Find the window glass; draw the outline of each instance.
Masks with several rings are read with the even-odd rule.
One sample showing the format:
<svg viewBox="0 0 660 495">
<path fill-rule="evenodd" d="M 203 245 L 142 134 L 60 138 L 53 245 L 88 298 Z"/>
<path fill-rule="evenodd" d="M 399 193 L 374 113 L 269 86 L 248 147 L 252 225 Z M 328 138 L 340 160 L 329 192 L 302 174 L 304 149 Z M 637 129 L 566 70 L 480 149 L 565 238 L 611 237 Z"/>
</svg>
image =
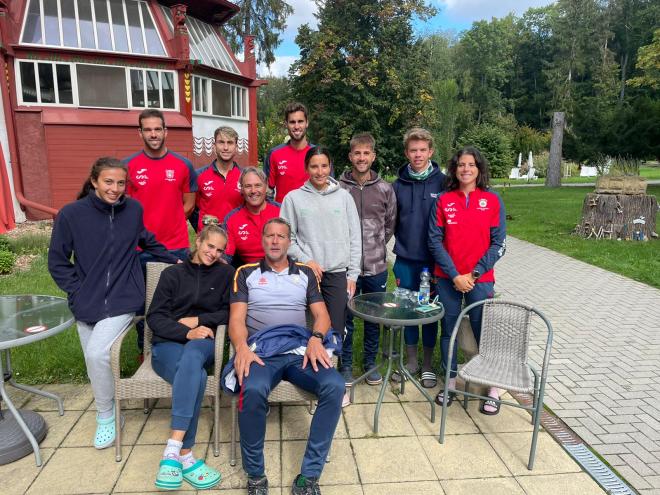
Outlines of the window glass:
<svg viewBox="0 0 660 495">
<path fill-rule="evenodd" d="M 75 15 L 74 0 L 60 0 L 62 20 L 62 28 L 63 42 L 64 46 L 73 47 L 78 47 L 77 30 Z"/>
<path fill-rule="evenodd" d="M 98 45 L 98 49 L 112 51 L 112 42 L 110 34 L 110 27 L 108 15 L 107 5 L 105 0 L 94 0 L 94 8 L 96 23 Z"/>
<path fill-rule="evenodd" d="M 68 65 L 60 64 L 56 64 L 56 72 L 58 91 L 59 103 L 64 104 L 73 104 L 73 93 L 72 89 L 70 68 Z"/>
<path fill-rule="evenodd" d="M 130 71 L 132 102 L 132 106 L 137 107 L 145 107 L 144 92 L 144 78 L 142 70 L 137 70 L 133 69 Z"/>
<path fill-rule="evenodd" d="M 129 52 L 127 33 L 124 12 L 121 0 L 110 0 L 111 15 L 112 19 L 112 24 L 115 46 L 115 50 L 125 52 Z"/>
<path fill-rule="evenodd" d="M 53 73 L 53 67 L 51 63 L 38 63 L 39 84 L 40 88 L 41 100 L 42 103 L 56 103 Z"/>
<path fill-rule="evenodd" d="M 241 88 L 240 93 L 241 107 L 241 111 L 240 115 L 243 117 L 247 117 L 247 92 L 246 90 Z"/>
<path fill-rule="evenodd" d="M 43 0 L 44 16 L 44 24 L 46 44 L 51 45 L 61 45 L 60 36 L 57 0 Z"/>
<path fill-rule="evenodd" d="M 146 74 L 147 90 L 147 94 L 148 106 L 154 108 L 160 108 L 160 95 L 159 86 L 160 88 L 158 73 L 159 72 L 146 70 Z"/>
<path fill-rule="evenodd" d="M 128 108 L 126 81 L 125 69 L 120 67 L 99 66 L 82 64 L 77 64 L 77 77 L 79 100 L 80 106 L 123 108 Z"/>
<path fill-rule="evenodd" d="M 83 48 L 96 48 L 92 19 L 91 4 L 88 0 L 77 0 L 78 6 L 79 26 L 80 30 L 81 46 Z"/>
<path fill-rule="evenodd" d="M 174 109 L 175 107 L 175 98 L 174 87 L 173 74 L 169 72 L 161 72 L 162 97 L 163 99 L 162 106 L 163 108 Z"/>
<path fill-rule="evenodd" d="M 34 103 L 38 102 L 36 83 L 35 74 L 34 63 L 30 62 L 20 62 L 20 73 L 22 89 L 22 100 L 26 103 Z"/>
<path fill-rule="evenodd" d="M 220 116 L 231 116 L 231 100 L 230 85 L 216 81 L 212 81 L 212 114 Z"/>
<path fill-rule="evenodd" d="M 126 1 L 125 3 L 128 20 L 130 41 L 132 50 L 132 53 L 139 53 L 144 54 L 145 52 L 144 44 L 142 36 L 142 28 L 140 22 L 138 7 L 138 3 L 134 1 Z"/>
<path fill-rule="evenodd" d="M 29 6 L 28 4 L 26 19 L 22 42 L 27 43 L 32 43 L 41 44 L 42 42 L 41 21 L 39 0 L 29 0 Z"/>
<path fill-rule="evenodd" d="M 147 5 L 140 2 L 140 7 L 142 11 L 142 16 L 148 53 L 154 55 L 166 55 L 154 25 Z"/>
<path fill-rule="evenodd" d="M 202 82 L 201 78 L 197 77 L 193 77 L 193 111 L 202 111 Z"/>
</svg>

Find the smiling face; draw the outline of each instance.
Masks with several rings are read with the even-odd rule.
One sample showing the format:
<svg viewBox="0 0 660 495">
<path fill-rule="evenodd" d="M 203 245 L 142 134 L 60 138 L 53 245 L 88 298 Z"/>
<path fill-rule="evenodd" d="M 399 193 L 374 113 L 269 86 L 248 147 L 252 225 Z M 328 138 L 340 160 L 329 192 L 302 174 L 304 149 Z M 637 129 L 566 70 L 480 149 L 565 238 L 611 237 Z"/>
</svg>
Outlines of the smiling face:
<svg viewBox="0 0 660 495">
<path fill-rule="evenodd" d="M 141 118 L 139 133 L 144 143 L 144 148 L 147 154 L 157 156 L 164 152 L 165 140 L 167 136 L 167 129 L 164 127 L 163 122 L 159 117 L 147 117 L 142 119 Z"/>
<path fill-rule="evenodd" d="M 266 225 L 262 237 L 262 245 L 267 261 L 271 264 L 281 263 L 286 259 L 288 250 L 291 243 L 290 238 L 290 230 L 287 225 L 273 222 Z"/>
<path fill-rule="evenodd" d="M 101 170 L 97 179 L 91 181 L 95 189 L 95 193 L 100 199 L 109 204 L 113 204 L 117 202 L 124 193 L 126 188 L 127 172 L 122 168 L 106 168 Z"/>
<path fill-rule="evenodd" d="M 208 266 L 218 262 L 225 249 L 227 241 L 226 237 L 218 233 L 210 233 L 202 241 L 199 236 L 196 241 L 196 250 L 193 257 L 193 263 L 202 264 Z"/>
<path fill-rule="evenodd" d="M 456 172 L 456 180 L 457 178 L 461 190 L 471 190 L 475 188 L 479 174 L 479 170 L 476 163 L 475 157 L 470 154 L 463 154 L 458 160 Z"/>
<path fill-rule="evenodd" d="M 369 145 L 359 144 L 352 148 L 349 154 L 349 159 L 352 165 L 353 171 L 359 175 L 366 174 L 370 169 L 376 157 L 374 150 Z"/>
<path fill-rule="evenodd" d="M 236 154 L 237 146 L 236 140 L 232 137 L 226 135 L 220 132 L 215 139 L 215 149 L 216 155 L 218 159 L 226 164 L 231 164 L 234 160 Z"/>
<path fill-rule="evenodd" d="M 432 156 L 434 151 L 430 146 L 428 141 L 420 140 L 410 140 L 406 147 L 405 154 L 412 168 L 416 172 L 422 172 L 427 167 L 428 163 Z"/>
<path fill-rule="evenodd" d="M 329 158 L 327 155 L 321 154 L 319 155 L 313 155 L 306 166 L 306 170 L 310 177 L 310 182 L 318 191 L 325 189 L 328 184 L 328 179 L 331 169 Z"/>
<path fill-rule="evenodd" d="M 305 138 L 308 125 L 308 122 L 303 111 L 299 111 L 288 113 L 288 115 L 285 123 L 287 128 L 288 133 L 292 141 L 296 142 L 300 142 Z"/>
<path fill-rule="evenodd" d="M 259 208 L 265 203 L 267 187 L 265 182 L 255 173 L 248 173 L 242 178 L 241 187 L 241 193 L 246 204 L 254 209 Z"/>
</svg>

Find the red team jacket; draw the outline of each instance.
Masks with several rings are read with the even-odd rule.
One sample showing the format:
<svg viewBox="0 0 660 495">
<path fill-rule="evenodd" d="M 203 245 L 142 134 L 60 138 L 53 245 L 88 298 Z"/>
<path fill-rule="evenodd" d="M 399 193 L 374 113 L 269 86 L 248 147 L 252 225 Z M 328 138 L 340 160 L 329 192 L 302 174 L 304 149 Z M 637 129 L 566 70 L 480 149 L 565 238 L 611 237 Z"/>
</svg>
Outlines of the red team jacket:
<svg viewBox="0 0 660 495">
<path fill-rule="evenodd" d="M 224 218 L 229 212 L 243 203 L 243 199 L 240 190 L 239 181 L 241 173 L 240 167 L 235 163 L 229 171 L 226 179 L 218 172 L 215 159 L 212 163 L 197 171 L 197 189 L 196 204 L 199 209 L 198 231 L 203 228 L 202 221 L 205 215 L 212 215 L 218 218 L 219 222 L 222 223 Z"/>
<path fill-rule="evenodd" d="M 268 179 L 268 188 L 276 190 L 275 202 L 281 203 L 288 192 L 299 188 L 308 180 L 309 176 L 305 171 L 304 158 L 306 153 L 314 145 L 310 144 L 298 151 L 288 144 L 282 144 L 270 150 L 264 161 L 264 165 L 263 170 Z"/>
<path fill-rule="evenodd" d="M 267 200 L 266 207 L 257 215 L 252 215 L 244 205 L 231 211 L 225 218 L 225 226 L 228 236 L 228 243 L 225 252 L 225 257 L 231 261 L 232 257 L 236 255 L 240 256 L 243 263 L 252 263 L 260 260 L 264 258 L 264 253 L 261 242 L 263 226 L 268 220 L 279 216 L 280 212 L 280 204 L 272 201 Z"/>
</svg>

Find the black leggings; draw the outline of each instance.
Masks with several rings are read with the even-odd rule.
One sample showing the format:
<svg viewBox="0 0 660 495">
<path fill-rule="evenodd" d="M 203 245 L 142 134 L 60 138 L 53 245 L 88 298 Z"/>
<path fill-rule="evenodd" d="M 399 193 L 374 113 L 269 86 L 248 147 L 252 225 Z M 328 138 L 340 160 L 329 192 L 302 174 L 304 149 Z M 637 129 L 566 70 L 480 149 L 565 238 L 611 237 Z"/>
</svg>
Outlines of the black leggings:
<svg viewBox="0 0 660 495">
<path fill-rule="evenodd" d="M 346 271 L 340 271 L 342 272 L 324 273 L 320 283 L 321 293 L 329 313 L 332 327 L 343 337 L 346 318 L 347 292 L 347 284 Z"/>
</svg>

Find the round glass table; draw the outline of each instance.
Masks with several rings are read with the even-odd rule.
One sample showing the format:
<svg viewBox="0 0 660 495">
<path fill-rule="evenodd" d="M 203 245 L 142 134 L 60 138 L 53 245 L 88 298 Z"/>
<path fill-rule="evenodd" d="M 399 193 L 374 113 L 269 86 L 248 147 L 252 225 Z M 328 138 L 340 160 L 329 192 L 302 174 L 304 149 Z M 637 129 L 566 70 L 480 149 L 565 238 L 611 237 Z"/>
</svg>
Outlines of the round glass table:
<svg viewBox="0 0 660 495">
<path fill-rule="evenodd" d="M 43 396 L 57 401 L 60 416 L 64 414 L 62 399 L 54 394 L 18 383 L 14 380 L 11 365 L 11 349 L 53 336 L 71 326 L 74 320 L 66 300 L 60 297 L 36 295 L 10 295 L 0 297 L 0 377 L 0 394 L 9 411 L 3 412 L 0 407 L 0 464 L 6 464 L 34 452 L 37 467 L 42 463 L 38 444 L 46 436 L 47 426 L 42 416 L 32 411 L 16 409 L 6 390 L 6 385 L 10 385 L 18 389 Z"/>
<path fill-rule="evenodd" d="M 410 381 L 424 396 L 431 405 L 431 421 L 435 422 L 435 404 L 433 399 L 409 371 L 403 363 L 404 340 L 401 329 L 406 326 L 416 326 L 435 322 L 441 319 L 444 314 L 443 304 L 437 303 L 437 309 L 422 313 L 416 310 L 420 305 L 406 297 L 396 297 L 392 292 L 379 292 L 358 295 L 351 299 L 348 304 L 349 310 L 356 316 L 366 321 L 383 325 L 384 330 L 388 335 L 387 351 L 383 348 L 383 357 L 387 362 L 387 368 L 378 398 L 374 415 L 374 433 L 378 433 L 378 419 L 386 388 L 393 371 L 397 371 L 403 378 L 400 383 L 400 393 L 404 394 L 406 379 Z M 353 382 L 354 385 L 364 380 L 372 371 L 381 365 L 377 364 L 374 368 L 367 371 Z M 353 402 L 355 387 L 351 386 L 351 402 Z M 398 342 L 398 351 L 395 350 Z"/>
</svg>

